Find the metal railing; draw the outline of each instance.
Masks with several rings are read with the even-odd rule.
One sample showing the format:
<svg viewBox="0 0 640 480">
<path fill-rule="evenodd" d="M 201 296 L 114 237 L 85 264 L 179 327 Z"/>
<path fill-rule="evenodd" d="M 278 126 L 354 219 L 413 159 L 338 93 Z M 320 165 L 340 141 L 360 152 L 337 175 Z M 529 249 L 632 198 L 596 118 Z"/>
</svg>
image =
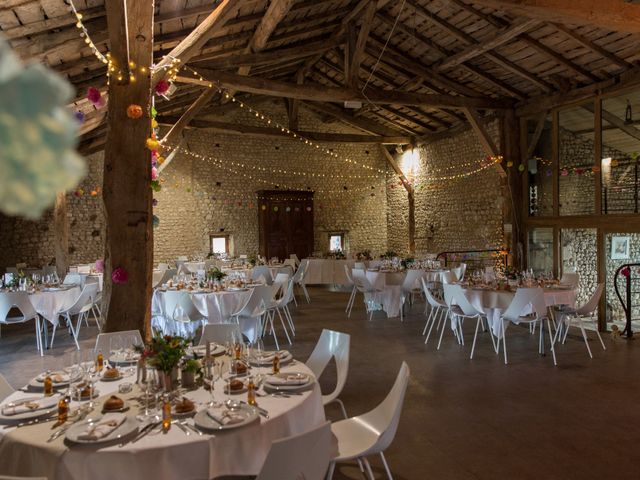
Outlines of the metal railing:
<svg viewBox="0 0 640 480">
<path fill-rule="evenodd" d="M 633 290 L 631 285 L 640 280 L 639 269 L 640 263 L 628 263 L 620 266 L 616 271 L 614 275 L 614 286 L 616 295 L 620 302 L 625 313 L 626 324 L 622 334 L 629 338 L 633 338 L 632 323 L 632 294 L 639 294 L 640 290 Z M 618 284 L 618 280 L 620 276 L 626 277 L 625 288 L 625 300 L 623 300 Z"/>
</svg>

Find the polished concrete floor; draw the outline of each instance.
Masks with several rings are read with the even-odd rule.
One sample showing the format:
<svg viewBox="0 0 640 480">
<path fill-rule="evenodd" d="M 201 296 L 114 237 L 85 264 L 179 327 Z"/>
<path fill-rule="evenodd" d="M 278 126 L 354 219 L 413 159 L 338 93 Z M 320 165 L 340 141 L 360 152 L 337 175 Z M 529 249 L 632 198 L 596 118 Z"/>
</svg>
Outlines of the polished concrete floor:
<svg viewBox="0 0 640 480">
<path fill-rule="evenodd" d="M 292 350 L 297 358 L 307 359 L 323 327 L 351 333 L 351 357 L 349 377 L 342 396 L 349 415 L 358 415 L 372 408 L 383 399 L 393 382 L 402 361 L 407 361 L 411 369 L 411 378 L 397 435 L 386 454 L 395 479 L 606 479 L 640 479 L 637 448 L 640 441 L 640 379 L 640 346 L 634 341 L 604 339 L 608 349 L 604 352 L 595 338 L 590 343 L 595 359 L 589 359 L 583 342 L 573 334 L 557 352 L 559 365 L 554 368 L 551 356 L 538 356 L 537 341 L 525 328 L 513 327 L 507 331 L 509 366 L 493 353 L 488 334 L 482 335 L 473 361 L 468 359 L 474 324 L 465 325 L 466 347 L 457 344 L 450 330 L 446 330 L 441 350 L 432 339 L 426 347 L 421 333 L 425 320 L 422 303 L 416 303 L 401 324 L 399 319 L 387 319 L 380 311 L 368 322 L 360 296 L 349 320 L 343 312 L 349 293 L 310 287 L 312 302 L 293 309 L 297 332 Z M 43 361 L 36 356 L 30 328 L 3 326 L 0 341 L 0 370 L 14 386 L 22 385 L 46 365 L 61 364 L 73 347 L 67 333 L 61 333 Z M 341 465 L 334 479 L 363 479 L 355 463 Z M 81 331 L 82 346 L 92 347 L 96 328 L 86 328 Z M 379 458 L 371 460 L 377 479 L 385 476 Z M 335 380 L 334 371 L 328 371 L 322 387 L 329 389 Z M 327 414 L 330 419 L 339 419 L 338 407 L 328 407 Z"/>
</svg>

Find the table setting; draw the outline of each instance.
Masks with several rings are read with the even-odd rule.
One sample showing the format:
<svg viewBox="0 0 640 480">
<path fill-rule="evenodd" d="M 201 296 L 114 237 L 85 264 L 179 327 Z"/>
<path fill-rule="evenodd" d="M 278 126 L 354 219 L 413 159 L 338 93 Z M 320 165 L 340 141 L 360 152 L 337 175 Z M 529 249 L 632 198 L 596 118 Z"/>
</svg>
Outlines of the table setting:
<svg viewBox="0 0 640 480">
<path fill-rule="evenodd" d="M 43 372 L 0 404 L 0 472 L 13 475 L 46 476 L 50 479 L 177 478 L 210 478 L 220 475 L 250 475 L 258 472 L 273 440 L 304 431 L 325 421 L 319 386 L 310 370 L 285 350 L 267 352 L 260 341 L 250 344 L 210 344 L 209 356 L 190 346 L 189 340 L 179 337 L 155 337 L 148 346 L 132 345 L 126 348 L 138 352 L 143 356 L 132 367 L 112 364 L 110 359 L 122 352 L 116 349 L 105 354 L 101 370 L 93 351 L 82 351 L 53 370 Z M 190 384 L 179 372 L 189 362 L 195 362 L 199 367 L 194 381 Z M 47 377 L 56 377 L 55 387 L 46 396 L 42 389 L 33 390 Z M 89 388 L 93 394 L 99 388 L 99 393 L 82 397 L 79 391 Z M 113 369 L 119 372 L 112 381 L 106 377 Z M 198 461 L 183 462 L 186 455 Z"/>
</svg>

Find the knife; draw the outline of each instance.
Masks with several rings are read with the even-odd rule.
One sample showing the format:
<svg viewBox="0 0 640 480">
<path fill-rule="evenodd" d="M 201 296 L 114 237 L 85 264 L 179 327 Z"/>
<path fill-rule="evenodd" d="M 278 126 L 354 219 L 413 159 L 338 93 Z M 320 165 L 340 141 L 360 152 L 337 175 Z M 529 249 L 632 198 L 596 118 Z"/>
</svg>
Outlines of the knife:
<svg viewBox="0 0 640 480">
<path fill-rule="evenodd" d="M 269 414 L 267 410 L 263 408 L 255 406 L 254 408 L 256 408 L 260 414 L 266 418 L 267 419 L 269 419 Z M 239 402 L 245 405 L 250 405 L 245 401 L 241 401 Z"/>
<path fill-rule="evenodd" d="M 142 428 L 140 432 L 131 442 L 131 443 L 135 443 L 136 442 L 152 431 L 155 427 L 159 426 L 162 422 L 161 419 L 160 421 L 154 422 L 151 423 Z"/>
</svg>

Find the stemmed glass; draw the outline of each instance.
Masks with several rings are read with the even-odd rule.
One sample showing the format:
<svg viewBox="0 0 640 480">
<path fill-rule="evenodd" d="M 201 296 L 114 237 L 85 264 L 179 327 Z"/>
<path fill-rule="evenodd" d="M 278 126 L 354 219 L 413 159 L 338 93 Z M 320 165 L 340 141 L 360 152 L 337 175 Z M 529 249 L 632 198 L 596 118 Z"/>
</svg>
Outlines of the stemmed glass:
<svg viewBox="0 0 640 480">
<path fill-rule="evenodd" d="M 219 405 L 215 398 L 215 390 L 214 386 L 216 381 L 222 376 L 222 363 L 213 361 L 212 362 L 211 368 L 207 376 L 207 380 L 209 383 L 209 389 L 211 397 L 210 403 L 209 401 L 207 405 L 209 407 L 213 407 Z"/>
<path fill-rule="evenodd" d="M 139 381 L 145 387 L 143 388 L 144 394 L 144 413 L 138 416 L 138 420 L 145 420 L 155 416 L 157 412 L 152 412 L 150 408 L 151 401 L 150 396 L 151 394 L 156 392 L 158 384 L 157 370 L 147 365 L 146 370 L 146 376 Z M 157 399 L 155 404 L 157 407 Z"/>
</svg>

